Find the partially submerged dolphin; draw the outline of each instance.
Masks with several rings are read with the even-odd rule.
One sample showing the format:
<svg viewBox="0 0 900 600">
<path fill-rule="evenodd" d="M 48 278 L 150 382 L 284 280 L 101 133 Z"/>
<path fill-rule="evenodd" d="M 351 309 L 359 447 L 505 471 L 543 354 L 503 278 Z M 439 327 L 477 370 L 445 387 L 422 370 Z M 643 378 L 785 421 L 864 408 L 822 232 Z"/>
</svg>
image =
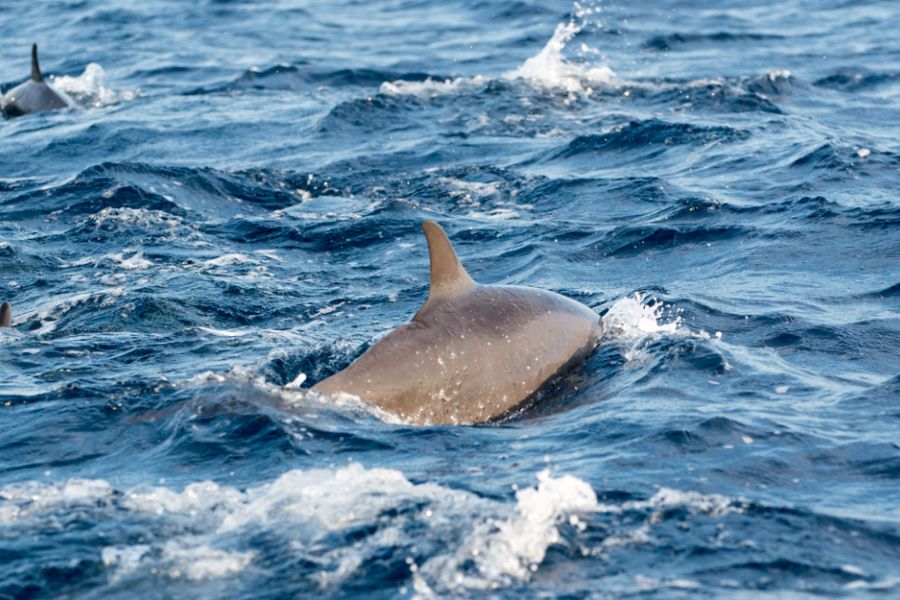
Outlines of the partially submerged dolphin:
<svg viewBox="0 0 900 600">
<path fill-rule="evenodd" d="M 334 396 L 344 394 L 356 396 L 411 423 L 428 424 L 482 423 L 503 416 L 527 401 L 555 375 L 585 359 L 601 340 L 600 317 L 587 306 L 552 292 L 524 286 L 479 285 L 466 273 L 443 229 L 435 223 L 427 220 L 423 226 L 430 254 L 430 289 L 428 298 L 410 322 L 395 329 L 361 355 L 349 367 L 313 386 L 313 391 Z"/>
<path fill-rule="evenodd" d="M 12 310 L 10 305 L 8 302 L 4 302 L 0 307 L 0 327 L 11 327 L 12 321 Z"/>
<path fill-rule="evenodd" d="M 32 68 L 31 79 L 8 91 L 0 100 L 0 109 L 6 117 L 15 117 L 30 113 L 51 111 L 70 107 L 68 103 L 44 81 L 38 62 L 37 45 L 33 43 L 32 50 Z"/>
</svg>

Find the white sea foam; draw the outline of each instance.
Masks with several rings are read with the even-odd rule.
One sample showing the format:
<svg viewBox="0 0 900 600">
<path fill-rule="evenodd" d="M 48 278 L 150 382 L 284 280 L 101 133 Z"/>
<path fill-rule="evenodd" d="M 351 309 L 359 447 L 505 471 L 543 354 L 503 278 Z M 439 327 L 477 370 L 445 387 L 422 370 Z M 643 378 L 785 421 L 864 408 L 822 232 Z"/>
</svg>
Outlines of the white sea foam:
<svg viewBox="0 0 900 600">
<path fill-rule="evenodd" d="M 110 253 L 97 257 L 88 256 L 63 264 L 64 267 L 78 267 L 90 265 L 98 266 L 105 262 L 114 264 L 121 269 L 128 270 L 143 270 L 153 266 L 153 263 L 143 256 L 143 251 L 132 248 L 126 248 L 121 251 L 116 253 Z"/>
<path fill-rule="evenodd" d="M 507 207 L 498 207 L 493 209 L 483 210 L 472 210 L 468 212 L 466 216 L 469 218 L 483 220 L 510 220 L 519 218 L 520 214 L 517 210 Z"/>
<path fill-rule="evenodd" d="M 663 511 L 677 507 L 687 507 L 692 513 L 704 514 L 712 516 L 721 516 L 733 512 L 742 512 L 747 504 L 743 501 L 716 494 L 704 494 L 692 491 L 684 491 L 663 487 L 652 497 L 644 501 L 638 501 L 628 502 L 623 505 L 623 510 L 640 510 L 651 509 L 650 522 L 659 522 Z"/>
<path fill-rule="evenodd" d="M 179 490 L 156 485 L 121 491 L 102 479 L 72 479 L 58 483 L 28 482 L 0 487 L 0 524 L 31 528 L 56 523 L 59 516 L 77 510 L 97 521 L 112 515 L 140 523 L 145 533 L 138 544 L 113 543 L 102 550 L 101 557 L 113 580 L 134 572 L 151 571 L 174 579 L 205 580 L 233 576 L 252 566 L 257 553 L 252 541 L 268 531 L 284 542 L 284 552 L 295 552 L 307 558 L 313 552 L 322 569 L 310 576 L 324 589 L 340 585 L 389 548 L 405 547 L 410 531 L 434 549 L 419 561 L 412 555 L 407 560 L 415 592 L 421 597 L 437 597 L 498 588 L 528 580 L 541 566 L 551 545 L 574 543 L 583 554 L 601 554 L 614 545 L 653 543 L 652 528 L 673 507 L 684 507 L 692 513 L 718 516 L 743 509 L 743 504 L 725 497 L 663 488 L 646 500 L 613 505 L 599 504 L 590 484 L 571 475 L 553 476 L 548 469 L 538 474 L 537 486 L 518 489 L 513 501 L 497 500 L 430 482 L 414 483 L 397 469 L 367 468 L 352 462 L 344 467 L 288 471 L 269 483 L 244 489 L 209 481 L 194 482 Z M 576 538 L 589 527 L 591 513 L 625 513 L 630 515 L 624 530 L 604 536 L 595 548 L 585 548 Z M 371 527 L 372 533 L 337 543 L 343 531 L 355 531 Z M 563 524 L 569 527 L 565 538 L 561 531 Z M 645 515 L 635 520 L 635 511 Z"/>
<path fill-rule="evenodd" d="M 547 469 L 538 475 L 539 486 L 517 491 L 515 510 L 513 514 L 499 518 L 482 519 L 452 552 L 431 558 L 415 571 L 414 588 L 420 596 L 437 597 L 447 592 L 494 589 L 516 581 L 527 580 L 544 559 L 547 549 L 561 540 L 557 526 L 564 516 L 579 512 L 589 512 L 597 509 L 597 500 L 593 489 L 584 481 L 572 476 L 553 477 Z M 467 561 L 474 561 L 475 571 L 463 567 Z"/>
<path fill-rule="evenodd" d="M 520 214 L 520 209 L 528 210 L 534 207 L 532 205 L 515 202 L 515 192 L 508 195 L 501 192 L 498 182 L 473 182 L 451 177 L 441 177 L 437 180 L 443 185 L 447 187 L 448 195 L 460 206 L 469 208 L 467 215 L 470 219 L 507 220 L 518 218 Z M 483 206 L 487 202 L 491 206 Z"/>
<path fill-rule="evenodd" d="M 218 337 L 242 337 L 255 334 L 255 330 L 249 328 L 233 329 L 223 329 L 211 327 L 201 326 L 197 330 Z"/>
<path fill-rule="evenodd" d="M 409 95 L 424 98 L 431 98 L 444 95 L 465 93 L 484 86 L 489 80 L 481 75 L 471 77 L 458 77 L 439 80 L 428 78 L 423 81 L 406 81 L 402 80 L 382 83 L 380 87 L 380 93 L 394 95 Z"/>
<path fill-rule="evenodd" d="M 667 588 L 684 589 L 693 589 L 700 588 L 701 584 L 694 580 L 671 578 L 660 579 L 641 575 L 634 576 L 634 584 L 637 591 L 641 592 L 654 591 Z"/>
<path fill-rule="evenodd" d="M 244 254 L 238 253 L 226 253 L 215 258 L 204 261 L 202 264 L 207 267 L 215 267 L 230 266 L 242 264 L 258 265 L 260 262 Z"/>
<path fill-rule="evenodd" d="M 170 541 L 162 544 L 158 549 L 146 544 L 121 547 L 105 547 L 101 553 L 101 559 L 106 567 L 113 569 L 113 578 L 116 579 L 140 568 L 150 554 L 159 551 L 159 556 L 151 559 L 162 566 L 174 580 L 183 577 L 193 581 L 198 581 L 225 577 L 241 572 L 250 564 L 256 553 L 252 551 L 241 552 L 227 551 L 200 544 L 196 546 L 186 545 L 181 541 Z"/>
<path fill-rule="evenodd" d="M 873 581 L 857 580 L 849 582 L 843 586 L 845 590 L 870 590 L 880 592 L 891 591 L 900 588 L 900 576 L 889 576 L 885 578 Z"/>
<path fill-rule="evenodd" d="M 226 273 L 230 281 L 239 280 L 249 282 L 253 282 L 263 279 L 271 279 L 272 276 L 267 265 L 263 261 L 243 253 L 231 252 L 193 263 L 185 263 L 188 268 L 205 273 L 215 274 Z"/>
<path fill-rule="evenodd" d="M 42 322 L 41 327 L 31 332 L 37 334 L 46 334 L 55 330 L 58 319 L 80 304 L 87 303 L 96 303 L 103 307 L 111 306 L 117 303 L 119 299 L 126 295 L 125 289 L 118 287 L 111 287 L 106 289 L 94 292 L 86 292 L 72 295 L 68 295 L 61 299 L 53 299 L 43 304 L 39 308 L 23 313 L 20 318 L 20 322 L 33 318 L 36 318 Z"/>
<path fill-rule="evenodd" d="M 128 270 L 141 270 L 149 268 L 153 266 L 153 262 L 143 257 L 143 251 L 133 251 L 133 253 L 130 257 L 125 255 L 128 250 L 122 252 L 109 255 L 109 258 L 117 262 L 121 268 Z"/>
<path fill-rule="evenodd" d="M 473 198 L 495 196 L 499 194 L 499 186 L 498 182 L 473 182 L 451 177 L 441 177 L 437 180 L 442 184 L 449 186 L 451 189 L 450 195 L 471 200 Z"/>
<path fill-rule="evenodd" d="M 294 380 L 285 385 L 286 388 L 291 389 L 300 389 L 302 385 L 307 379 L 307 375 L 301 372 L 296 376 Z"/>
<path fill-rule="evenodd" d="M 47 516 L 55 511 L 69 508 L 81 504 L 92 504 L 108 501 L 114 492 L 112 486 L 104 480 L 74 478 L 58 484 L 46 484 L 34 481 L 7 485 L 0 489 L 0 524 L 7 524 L 22 521 L 30 518 Z"/>
<path fill-rule="evenodd" d="M 182 218 L 164 211 L 125 207 L 107 207 L 89 217 L 88 220 L 95 228 L 99 229 L 126 225 L 131 229 L 138 227 L 145 229 L 163 228 L 170 235 L 167 239 L 176 239 L 176 233 L 179 240 L 186 237 L 185 230 L 187 226 Z"/>
<path fill-rule="evenodd" d="M 192 388 L 225 383 L 250 386 L 259 390 L 295 415 L 308 415 L 312 418 L 321 411 L 335 409 L 354 414 L 372 416 L 386 423 L 397 424 L 407 424 L 396 416 L 364 402 L 359 397 L 348 394 L 323 395 L 308 389 L 298 389 L 296 385 L 298 381 L 304 381 L 305 377 L 301 374 L 290 384 L 283 386 L 270 383 L 257 373 L 256 369 L 240 366 L 233 366 L 228 372 L 204 371 L 175 384 L 181 388 Z M 309 340 L 293 332 L 273 330 L 258 330 L 250 328 L 239 330 L 217 330 L 201 326 L 198 330 L 213 335 L 228 337 L 238 337 L 246 335 L 261 336 L 266 340 L 285 345 L 298 345 Z M 276 349 L 262 362 L 267 363 L 282 350 Z"/>
</svg>

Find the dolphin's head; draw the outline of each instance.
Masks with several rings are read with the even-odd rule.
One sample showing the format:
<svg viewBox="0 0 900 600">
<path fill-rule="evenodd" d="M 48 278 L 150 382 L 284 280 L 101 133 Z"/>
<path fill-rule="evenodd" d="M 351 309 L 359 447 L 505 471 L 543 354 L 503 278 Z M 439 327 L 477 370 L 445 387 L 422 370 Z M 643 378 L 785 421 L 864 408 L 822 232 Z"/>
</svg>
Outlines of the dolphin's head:
<svg viewBox="0 0 900 600">
<path fill-rule="evenodd" d="M 15 101 L 15 98 L 11 97 L 10 98 L 4 97 L 0 103 L 0 112 L 4 118 L 8 119 L 20 116 L 26 114 Z"/>
</svg>

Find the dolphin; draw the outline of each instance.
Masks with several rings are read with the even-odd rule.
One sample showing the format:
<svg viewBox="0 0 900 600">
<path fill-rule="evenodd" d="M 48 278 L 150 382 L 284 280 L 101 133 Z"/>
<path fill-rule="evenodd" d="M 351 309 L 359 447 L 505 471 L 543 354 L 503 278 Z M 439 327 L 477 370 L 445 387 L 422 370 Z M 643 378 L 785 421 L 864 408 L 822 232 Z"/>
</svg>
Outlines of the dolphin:
<svg viewBox="0 0 900 600">
<path fill-rule="evenodd" d="M 41 73 L 38 61 L 37 43 L 32 45 L 32 68 L 31 79 L 17 86 L 5 94 L 0 101 L 0 109 L 6 117 L 15 117 L 30 113 L 51 111 L 60 109 L 69 108 L 69 104 L 52 88 L 45 82 Z"/>
<path fill-rule="evenodd" d="M 312 391 L 336 397 L 347 393 L 413 424 L 476 424 L 502 419 L 528 403 L 543 386 L 585 359 L 596 348 L 602 335 L 599 315 L 587 306 L 553 292 L 524 286 L 482 285 L 475 282 L 465 270 L 442 227 L 430 220 L 423 223 L 430 256 L 430 287 L 427 300 L 410 321 L 390 332 L 343 370 L 313 386 Z"/>
<path fill-rule="evenodd" d="M 0 307 L 0 327 L 11 327 L 12 323 L 12 310 L 10 305 L 8 302 L 4 302 Z"/>
</svg>

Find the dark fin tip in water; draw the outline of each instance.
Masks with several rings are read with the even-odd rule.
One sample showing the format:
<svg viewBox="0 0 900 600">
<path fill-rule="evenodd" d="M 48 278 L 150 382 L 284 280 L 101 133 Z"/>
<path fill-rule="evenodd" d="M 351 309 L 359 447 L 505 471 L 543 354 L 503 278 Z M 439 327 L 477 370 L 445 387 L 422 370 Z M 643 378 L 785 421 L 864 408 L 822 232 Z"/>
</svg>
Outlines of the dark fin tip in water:
<svg viewBox="0 0 900 600">
<path fill-rule="evenodd" d="M 38 59 L 38 48 L 36 43 L 32 45 L 32 80 L 36 82 L 42 82 L 43 80 L 42 74 L 40 70 Z"/>
<path fill-rule="evenodd" d="M 0 327 L 11 327 L 12 321 L 12 310 L 10 305 L 8 302 L 4 302 L 0 307 Z"/>
</svg>

